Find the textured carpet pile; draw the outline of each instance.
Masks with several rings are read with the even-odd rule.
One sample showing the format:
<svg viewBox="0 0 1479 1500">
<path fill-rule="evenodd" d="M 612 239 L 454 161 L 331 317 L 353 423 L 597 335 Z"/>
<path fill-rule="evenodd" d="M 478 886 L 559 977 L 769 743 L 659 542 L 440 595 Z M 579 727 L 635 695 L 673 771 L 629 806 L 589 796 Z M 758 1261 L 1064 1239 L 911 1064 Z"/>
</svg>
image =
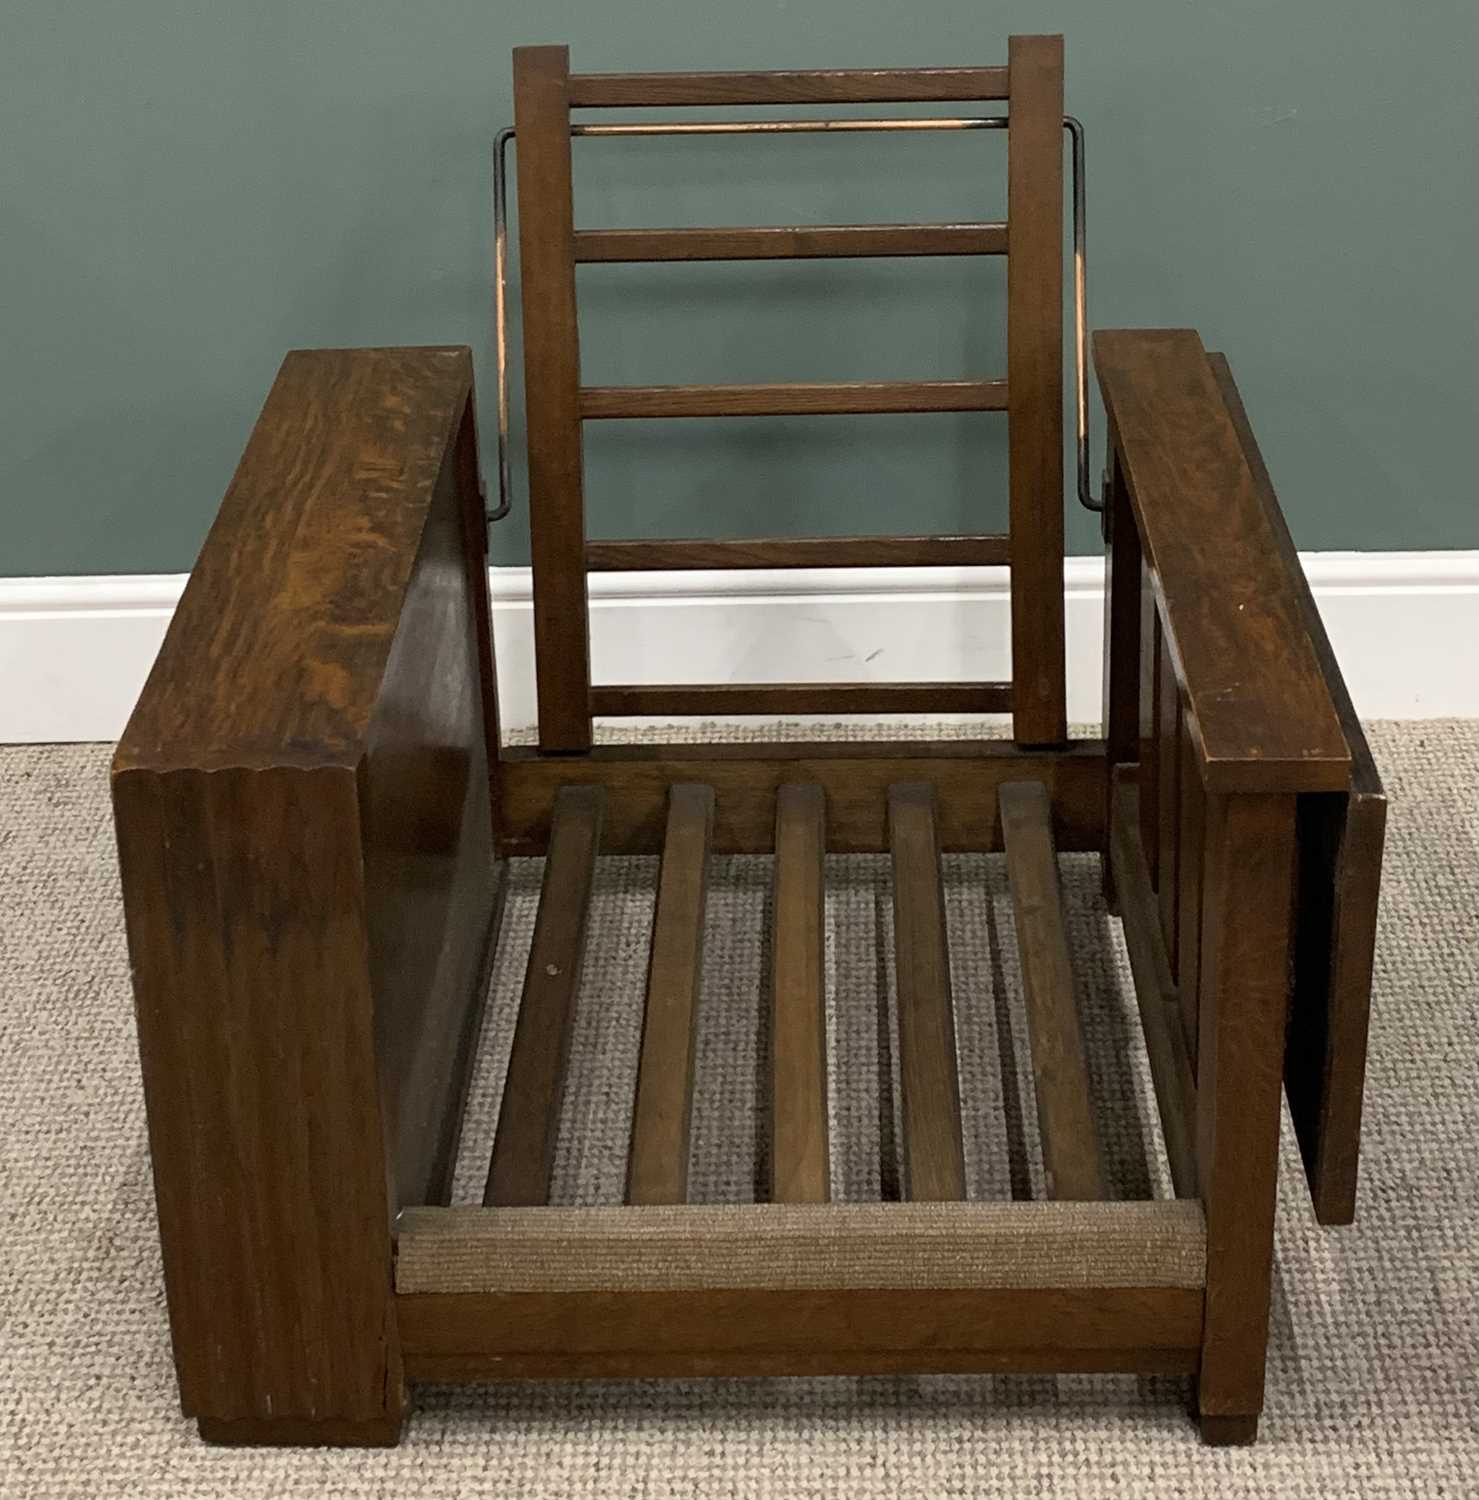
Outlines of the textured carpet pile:
<svg viewBox="0 0 1479 1500">
<path fill-rule="evenodd" d="M 0 749 L 0 1495 L 7 1496 L 880 1496 L 1479 1496 L 1479 723 L 1376 725 L 1372 737 L 1392 802 L 1375 993 L 1360 1214 L 1353 1230 L 1315 1227 L 1286 1121 L 1267 1400 L 1260 1442 L 1253 1450 L 1202 1450 L 1187 1416 L 1184 1381 L 1117 1377 L 561 1383 L 423 1389 L 400 1449 L 378 1453 L 207 1449 L 178 1413 L 168 1344 L 102 746 Z M 1042 1178 L 1009 900 L 1000 859 L 966 855 L 946 862 L 969 1182 L 973 1197 L 1028 1196 Z M 888 861 L 857 856 L 829 860 L 827 944 L 834 1192 L 847 1200 L 898 1195 Z M 761 1072 L 768 862 L 734 858 L 713 866 L 690 1180 L 700 1202 L 753 1198 L 764 1147 Z M 618 1201 L 624 1172 L 655 860 L 604 860 L 597 888 L 556 1172 L 558 1201 Z M 1096 1101 L 1114 1190 L 1125 1197 L 1167 1193 L 1168 1181 L 1117 926 L 1104 914 L 1090 860 L 1062 862 Z M 458 1169 L 456 1199 L 475 1202 L 486 1165 L 538 890 L 538 864 L 516 865 Z"/>
</svg>

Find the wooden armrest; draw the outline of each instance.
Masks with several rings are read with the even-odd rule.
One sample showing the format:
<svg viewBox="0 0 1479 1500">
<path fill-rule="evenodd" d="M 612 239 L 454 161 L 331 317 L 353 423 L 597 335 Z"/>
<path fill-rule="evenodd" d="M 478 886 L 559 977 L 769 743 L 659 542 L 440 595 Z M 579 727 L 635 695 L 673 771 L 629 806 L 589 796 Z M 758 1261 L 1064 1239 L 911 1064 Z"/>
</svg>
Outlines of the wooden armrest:
<svg viewBox="0 0 1479 1500">
<path fill-rule="evenodd" d="M 442 1190 L 449 1169 L 449 1095 L 464 1018 L 473 1012 L 495 896 L 493 789 L 498 734 L 487 599 L 485 530 L 477 474 L 470 352 L 463 348 L 295 350 L 284 360 L 113 760 L 113 779 L 131 934 L 139 951 L 154 951 L 147 915 L 161 898 L 177 927 L 194 897 L 194 879 L 183 865 L 162 897 L 152 883 L 193 842 L 199 875 L 216 862 L 240 884 L 241 909 L 218 911 L 203 899 L 198 915 L 211 931 L 242 920 L 262 891 L 301 881 L 300 912 L 310 934 L 328 931 L 330 847 L 338 851 L 358 888 L 351 903 L 369 952 L 368 992 L 382 1035 L 380 1069 L 395 1101 L 395 1175 L 413 1202 Z M 169 1003 L 200 995 L 200 976 L 187 977 L 165 929 L 155 979 Z M 157 805 L 189 826 L 166 842 L 139 809 Z M 273 821 L 274 796 L 299 809 Z"/>
<path fill-rule="evenodd" d="M 1190 732 L 1202 780 L 1209 791 L 1291 793 L 1348 788 L 1352 756 L 1301 607 L 1302 576 L 1292 551 L 1281 547 L 1214 371 L 1195 330 L 1104 330 L 1094 336 L 1094 353 L 1117 465 L 1126 487 L 1178 680 L 1185 695 Z"/>
<path fill-rule="evenodd" d="M 285 359 L 174 615 L 166 639 L 119 745 L 113 769 L 354 764 L 364 751 L 393 640 L 407 598 L 439 476 L 450 466 L 452 444 L 465 417 L 472 383 L 471 355 L 464 348 L 293 350 Z"/>
<path fill-rule="evenodd" d="M 117 752 L 111 782 L 168 1297 L 183 1403 L 213 1436 L 274 1431 L 279 1441 L 383 1441 L 399 1425 L 403 1386 L 390 1299 L 391 1223 L 399 1206 L 446 1200 L 486 980 L 499 892 L 492 803 L 496 740 L 483 513 L 477 478 L 469 353 L 461 348 L 297 351 L 285 359 Z"/>
</svg>

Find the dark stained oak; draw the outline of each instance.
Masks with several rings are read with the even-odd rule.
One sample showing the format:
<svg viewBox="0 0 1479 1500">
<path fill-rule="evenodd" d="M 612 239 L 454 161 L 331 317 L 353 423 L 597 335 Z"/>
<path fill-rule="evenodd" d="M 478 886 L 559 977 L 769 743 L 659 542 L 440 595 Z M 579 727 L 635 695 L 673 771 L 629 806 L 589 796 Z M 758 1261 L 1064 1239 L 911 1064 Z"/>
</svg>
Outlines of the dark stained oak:
<svg viewBox="0 0 1479 1500">
<path fill-rule="evenodd" d="M 591 892 L 605 797 L 600 788 L 567 786 L 557 793 L 539 905 L 484 1197 L 486 1205 L 535 1205 L 547 1202 L 556 1145 L 570 1039 L 583 956 Z"/>
<path fill-rule="evenodd" d="M 292 350 L 283 362 L 170 624 L 166 639 L 118 747 L 114 769 L 210 769 L 227 766 L 355 764 L 368 735 L 405 593 L 412 581 L 429 502 L 467 408 L 472 374 L 469 350 L 450 348 Z"/>
<path fill-rule="evenodd" d="M 1226 359 L 1218 353 L 1207 356 L 1253 476 L 1255 493 L 1267 517 L 1352 757 L 1350 794 L 1309 794 L 1300 804 L 1298 913 L 1293 994 L 1285 1064 L 1285 1088 L 1305 1164 L 1317 1220 L 1326 1225 L 1349 1224 L 1355 1215 L 1361 1117 L 1378 901 L 1385 834 L 1387 796 L 1291 537 Z"/>
<path fill-rule="evenodd" d="M 494 650 L 491 625 L 491 597 L 488 581 L 489 559 L 489 531 L 486 498 L 482 482 L 476 419 L 477 401 L 475 393 L 471 389 L 455 441 L 454 461 L 459 489 L 464 497 L 462 513 L 466 571 L 471 602 L 472 623 L 483 686 L 481 705 L 489 759 L 494 762 L 502 740 Z M 499 818 L 497 779 L 490 764 L 490 818 L 496 835 Z"/>
<path fill-rule="evenodd" d="M 944 256 L 1007 253 L 1007 231 L 1004 223 L 953 223 L 759 227 L 586 230 L 575 234 L 575 259 L 583 263 L 882 257 Z"/>
<path fill-rule="evenodd" d="M 1011 542 L 1000 534 L 974 537 L 757 537 L 734 540 L 589 541 L 585 545 L 585 564 L 593 573 L 627 571 L 664 571 L 680 568 L 795 567 L 991 567 L 1011 562 Z"/>
<path fill-rule="evenodd" d="M 377 997 L 377 1034 L 382 1068 L 396 1101 L 398 1205 L 444 1202 L 448 1197 L 503 901 L 504 866 L 493 860 L 496 790 L 491 774 L 498 742 L 496 691 L 488 616 L 486 533 L 473 434 L 473 398 L 470 391 L 449 458 L 435 483 L 411 586 L 407 589 L 368 734 L 361 787 L 363 816 L 370 835 L 365 852 L 370 953 Z"/>
<path fill-rule="evenodd" d="M 821 786 L 814 782 L 787 782 L 776 793 L 770 1038 L 772 1082 L 770 1160 L 770 1197 L 773 1202 L 827 1202 L 830 1197 L 830 1155 L 828 1122 L 824 955 L 824 859 L 826 843 L 826 798 Z"/>
<path fill-rule="evenodd" d="M 407 1357 L 412 1380 L 442 1383 L 472 1383 L 506 1379 L 532 1380 L 754 1378 L 944 1374 L 992 1374 L 1123 1373 L 1182 1376 L 1195 1375 L 1198 1350 L 1129 1343 L 1104 1349 L 1033 1345 L 1016 1349 L 934 1348 L 926 1351 L 866 1348 L 654 1353 L 645 1347 L 613 1352 L 565 1354 L 537 1352 L 470 1354 L 413 1353 Z M 1200 1294 L 1179 1292 L 1163 1300 L 1190 1308 Z M 418 1330 L 423 1316 L 419 1306 L 411 1315 Z M 504 1311 L 495 1307 L 484 1314 L 491 1321 Z M 377 1446 L 381 1440 L 369 1437 L 364 1445 Z"/>
<path fill-rule="evenodd" d="M 713 822 L 714 795 L 711 787 L 678 783 L 670 789 L 668 815 L 653 924 L 643 1028 L 627 1179 L 628 1203 L 685 1203 L 706 902 L 706 868 Z"/>
<path fill-rule="evenodd" d="M 580 415 L 587 419 L 703 418 L 759 416 L 999 411 L 1007 409 L 1007 382 L 999 380 L 959 381 L 774 383 L 764 384 L 630 386 L 583 387 L 580 394 Z"/>
<path fill-rule="evenodd" d="M 774 849 L 775 795 L 782 783 L 800 779 L 817 782 L 827 797 L 829 848 L 835 853 L 888 851 L 887 788 L 898 781 L 931 781 L 937 789 L 937 833 L 944 852 L 1000 848 L 995 789 L 1006 779 L 1042 780 L 1052 795 L 1060 844 L 1066 851 L 1103 849 L 1106 764 L 1101 741 L 1077 742 L 1058 752 L 1024 753 L 1005 740 L 916 742 L 796 742 L 600 746 L 585 757 L 544 757 L 523 748 L 505 749 L 500 767 L 501 853 L 541 854 L 547 845 L 552 802 L 562 784 L 606 786 L 609 797 L 602 844 L 607 853 L 657 854 L 662 848 L 669 785 L 692 780 L 714 787 L 717 797 L 713 843 L 714 853 L 770 853 Z"/>
<path fill-rule="evenodd" d="M 1175 973 L 1178 989 L 1182 999 L 1184 1032 L 1193 1066 L 1196 1058 L 1197 1015 L 1199 999 L 1202 898 L 1205 865 L 1204 834 L 1206 795 L 1197 772 L 1196 753 L 1184 723 L 1177 749 L 1180 761 L 1179 804 L 1171 815 L 1177 826 L 1176 889 L 1174 894 L 1176 943 Z"/>
<path fill-rule="evenodd" d="M 342 1419 L 319 1421 L 291 1417 L 222 1419 L 202 1416 L 198 1422 L 200 1436 L 205 1442 L 219 1446 L 334 1447 L 372 1448 L 397 1446 L 401 1434 L 402 1418 L 398 1416 L 355 1421 Z"/>
<path fill-rule="evenodd" d="M 166 1287 L 182 1406 L 187 1415 L 219 1420 L 396 1426 L 405 1402 L 398 1346 L 389 1314 L 392 1212 L 375 1044 L 374 994 L 369 970 L 356 779 L 353 767 L 279 767 L 116 771 L 114 800 Z"/>
<path fill-rule="evenodd" d="M 575 75 L 570 79 L 571 103 L 577 107 L 679 107 L 733 104 L 934 102 L 1001 99 L 1008 98 L 1008 71 L 999 67 L 813 70 L 671 73 L 604 73 Z"/>
<path fill-rule="evenodd" d="M 296 351 L 285 359 L 114 758 L 113 793 L 168 1304 L 183 1406 L 212 1441 L 359 1442 L 394 1440 L 405 1398 L 390 1296 L 391 1220 L 398 1206 L 444 1198 L 502 888 L 493 846 L 496 752 L 481 501 L 470 456 L 471 364 L 465 349 Z"/>
<path fill-rule="evenodd" d="M 1197 1083 L 1197 1153 L 1208 1232 L 1206 1317 L 1197 1407 L 1202 1418 L 1257 1418 L 1263 1401 L 1276 1198 L 1281 1086 L 1293 913 L 1296 799 L 1291 796 L 1239 795 L 1209 797 L 1205 831 L 1206 860 Z M 1206 1430 L 1213 1441 L 1224 1424 L 1212 1421 Z"/>
<path fill-rule="evenodd" d="M 1105 519 L 1105 576 L 1103 682 L 1104 735 L 1112 780 L 1115 767 L 1139 762 L 1143 681 L 1142 664 L 1142 553 L 1123 482 L 1111 450 L 1104 493 Z M 1112 875 L 1113 843 L 1107 840 L 1102 867 L 1105 898 L 1113 905 L 1115 893 Z M 1112 783 L 1105 788 L 1112 809 L 1114 792 Z"/>
<path fill-rule="evenodd" d="M 1188 717 L 1203 782 L 1210 791 L 1345 791 L 1350 784 L 1351 756 L 1300 609 L 1297 576 L 1282 554 L 1239 438 L 1198 335 L 1190 329 L 1100 331 L 1094 335 L 1095 363 L 1146 558 L 1174 650 L 1176 675 L 1187 693 Z"/>
<path fill-rule="evenodd" d="M 1197 1198 L 1199 1191 L 1196 1157 L 1195 1080 L 1182 1028 L 1180 1002 L 1166 954 L 1140 833 L 1138 789 L 1123 771 L 1116 773 L 1111 836 L 1113 878 L 1156 1097 L 1171 1177 L 1178 1197 Z"/>
<path fill-rule="evenodd" d="M 1178 923 L 1181 781 L 1183 766 L 1181 744 L 1185 731 L 1182 700 L 1176 678 L 1173 660 L 1163 631 L 1159 659 L 1160 678 L 1155 702 L 1158 714 L 1156 764 L 1158 777 L 1156 838 L 1159 851 L 1155 861 L 1160 917 L 1165 948 L 1173 975 L 1178 974 Z M 1182 994 L 1183 1014 L 1189 1048 L 1195 1056 L 1196 1014 L 1196 993 Z"/>
<path fill-rule="evenodd" d="M 1063 553 L 1063 415 L 1062 272 L 1063 40 L 1061 36 L 1013 36 L 1009 43 L 1011 122 L 1008 134 L 1008 208 L 1010 251 L 1008 262 L 1009 510 L 1012 541 L 1012 670 L 1015 687 L 1014 735 L 1022 745 L 1057 745 L 1066 739 Z"/>
<path fill-rule="evenodd" d="M 1203 1444 L 1210 1447 L 1247 1446 L 1256 1441 L 1258 1428 L 1258 1416 L 1222 1416 L 1203 1413 L 1200 1417 L 1200 1431 Z"/>
<path fill-rule="evenodd" d="M 1067 744 L 1064 723 L 1062 385 L 1062 39 L 1014 37 L 1007 69 L 570 76 L 564 47 L 518 48 L 515 61 L 539 747 L 500 748 L 471 362 L 466 349 L 298 351 L 285 360 L 114 761 L 113 793 L 168 1306 L 183 1407 L 212 1443 L 328 1445 L 395 1442 L 413 1379 L 1090 1371 L 1194 1375 L 1204 1441 L 1252 1442 L 1263 1402 L 1282 1082 L 1322 1222 L 1351 1216 L 1386 798 L 1226 364 L 1186 330 L 1101 334 L 1095 346 L 1108 417 L 1105 739 Z M 1010 92 L 1008 223 L 573 231 L 571 107 L 991 98 Z M 574 304 L 577 262 L 1001 253 L 1009 248 L 1005 380 L 582 388 Z M 851 412 L 1006 410 L 1010 429 L 1010 536 L 587 541 L 580 441 L 583 419 Z M 1014 683 L 590 685 L 587 569 L 1010 565 Z M 942 854 L 1002 848 L 1008 856 L 1048 1190 L 1059 1202 L 970 1205 L 966 1190 Z M 772 855 L 766 1206 L 685 1205 L 709 853 Z M 829 848 L 892 854 L 906 1203 L 842 1206 L 830 1201 L 825 872 Z M 547 1207 L 596 863 L 600 853 L 660 855 L 624 1206 Z M 1058 847 L 1105 853 L 1105 894 L 1121 917 L 1177 1202 L 1107 1202 L 1055 855 Z M 546 856 L 544 879 L 483 1208 L 445 1208 L 511 854 Z M 1008 710 L 1014 740 L 592 745 L 591 715 Z"/>
<path fill-rule="evenodd" d="M 1161 659 L 1164 649 L 1160 618 L 1148 570 L 1142 560 L 1141 585 L 1140 685 L 1139 713 L 1140 753 L 1137 777 L 1141 841 L 1153 890 L 1159 887 L 1159 843 L 1160 781 L 1159 748 L 1160 701 L 1162 680 Z"/>
<path fill-rule="evenodd" d="M 1318 1222 L 1327 1225 L 1349 1225 L 1355 1217 L 1365 1070 L 1386 817 L 1386 797 L 1379 784 L 1376 793 L 1305 794 L 1299 807 L 1297 925 L 1293 989 L 1285 1062 L 1285 1087 Z"/>
<path fill-rule="evenodd" d="M 894 938 L 907 1197 L 916 1201 L 954 1201 L 966 1197 L 958 1070 L 948 942 L 933 786 L 927 783 L 900 783 L 889 788 L 888 801 L 893 878 Z"/>
<path fill-rule="evenodd" d="M 597 685 L 591 689 L 591 710 L 596 717 L 765 715 L 997 713 L 1011 709 L 1012 684 L 992 682 L 882 683 L 833 683 L 642 685 Z"/>
<path fill-rule="evenodd" d="M 1106 1197 L 1098 1138 L 1090 1104 L 1086 1062 L 1063 912 L 1048 796 L 1041 782 L 1020 781 L 1005 783 L 999 790 L 1000 811 L 1022 972 L 1044 1167 L 1049 1196 L 1058 1199 L 1098 1200 Z"/>
<path fill-rule="evenodd" d="M 1147 1369 L 1191 1372 L 1202 1327 L 1201 1289 L 1087 1287 L 963 1290 L 897 1288 L 847 1291 L 737 1290 L 403 1294 L 396 1297 L 397 1317 L 412 1378 L 468 1380 L 520 1376 L 604 1376 L 969 1371 Z"/>
<path fill-rule="evenodd" d="M 1008 536 L 986 534 L 974 536 L 898 536 L 642 540 L 599 540 L 586 543 L 586 566 L 593 571 L 626 571 L 700 569 L 747 569 L 896 566 L 900 567 L 1005 565 L 1011 560 Z"/>
<path fill-rule="evenodd" d="M 579 347 L 574 263 L 568 48 L 544 46 L 514 48 L 514 104 L 519 156 L 517 178 L 529 493 L 530 553 L 534 587 L 535 664 L 540 746 L 547 751 L 579 751 L 591 745 L 591 727 L 587 698 L 590 676 L 587 578 L 584 566 L 584 516 Z"/>
</svg>

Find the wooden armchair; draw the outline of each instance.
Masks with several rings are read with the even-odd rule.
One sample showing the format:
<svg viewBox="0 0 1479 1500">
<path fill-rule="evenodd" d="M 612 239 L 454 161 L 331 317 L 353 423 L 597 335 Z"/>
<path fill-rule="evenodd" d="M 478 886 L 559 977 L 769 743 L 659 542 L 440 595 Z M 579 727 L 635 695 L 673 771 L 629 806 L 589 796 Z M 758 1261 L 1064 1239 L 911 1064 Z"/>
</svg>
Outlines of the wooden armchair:
<svg viewBox="0 0 1479 1500">
<path fill-rule="evenodd" d="M 1193 1376 L 1206 1440 L 1251 1441 L 1262 1403 L 1282 1078 L 1323 1222 L 1351 1219 L 1384 797 L 1227 368 L 1190 330 L 1099 333 L 1094 352 L 1109 422 L 1104 738 L 1066 739 L 1063 606 L 1062 39 L 1013 37 L 1005 68 L 757 74 L 571 75 L 563 47 L 518 49 L 514 64 L 540 742 L 511 748 L 499 738 L 470 356 L 464 349 L 296 351 L 285 360 L 117 754 L 112 780 L 170 1317 L 183 1406 L 215 1442 L 393 1443 L 418 1379 L 978 1371 L 1165 1371 Z M 880 254 L 1007 254 L 1009 359 L 1004 379 L 904 384 L 601 388 L 581 386 L 575 316 L 577 261 Z M 571 110 L 596 107 L 1008 99 L 1010 183 L 1005 224 L 575 232 L 570 193 Z M 587 542 L 582 511 L 582 422 L 631 416 L 966 410 L 1002 412 L 1010 428 L 1010 532 L 998 536 Z M 590 682 L 585 575 L 592 568 L 795 566 L 827 563 L 999 563 L 1012 569 L 1011 683 L 655 686 Z M 1045 1201 L 966 1202 L 941 853 L 1003 849 L 1011 875 L 1049 1197 Z M 716 1207 L 684 1201 L 708 854 L 773 855 L 769 1201 Z M 855 851 L 893 855 L 905 1202 L 831 1203 L 822 951 L 825 854 Z M 592 1209 L 549 1205 L 553 1146 L 596 858 L 661 852 L 626 1202 Z M 1115 1202 L 1105 1189 L 1055 865 L 1056 849 L 1103 853 L 1107 897 L 1123 921 L 1176 1197 Z M 483 1207 L 448 1207 L 451 1173 L 510 857 L 545 856 L 543 888 Z M 593 716 L 1007 711 L 1014 735 L 1004 740 L 592 746 Z"/>
</svg>

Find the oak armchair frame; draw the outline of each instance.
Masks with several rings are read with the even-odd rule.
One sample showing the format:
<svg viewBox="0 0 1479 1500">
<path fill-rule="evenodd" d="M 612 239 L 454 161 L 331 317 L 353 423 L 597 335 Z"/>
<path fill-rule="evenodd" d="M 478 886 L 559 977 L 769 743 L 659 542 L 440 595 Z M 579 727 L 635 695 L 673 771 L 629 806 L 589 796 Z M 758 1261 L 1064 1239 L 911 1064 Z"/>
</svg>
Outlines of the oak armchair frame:
<svg viewBox="0 0 1479 1500">
<path fill-rule="evenodd" d="M 565 48 L 519 48 L 514 64 L 540 742 L 509 747 L 499 733 L 471 362 L 465 348 L 296 351 L 284 361 L 116 756 L 113 789 L 171 1327 L 183 1406 L 214 1442 L 393 1443 L 414 1381 L 529 1377 L 983 1371 L 1136 1371 L 1192 1375 L 1205 1440 L 1251 1441 L 1262 1405 L 1282 1080 L 1322 1222 L 1351 1219 L 1385 798 L 1227 366 L 1189 330 L 1100 332 L 1094 354 L 1107 414 L 1105 724 L 1101 740 L 1067 740 L 1063 617 L 1061 37 L 1013 37 L 1007 67 L 763 74 L 571 75 Z M 812 386 L 590 388 L 580 382 L 574 268 L 582 259 L 1005 253 L 1009 361 L 1005 379 Z M 582 107 L 1007 99 L 1010 197 L 1004 224 L 576 232 L 570 192 L 570 110 Z M 1006 536 L 590 542 L 584 533 L 582 422 L 633 416 L 963 409 L 1003 412 L 1010 428 L 1010 530 Z M 779 566 L 815 562 L 1003 563 L 1012 570 L 1012 683 L 666 686 L 590 682 L 586 587 L 589 568 Z M 728 850 L 774 856 L 770 1202 L 714 1207 L 684 1201 L 707 855 Z M 956 850 L 1004 850 L 1012 877 L 1049 1199 L 966 1203 L 940 857 Z M 906 1202 L 831 1204 L 821 940 L 825 853 L 893 854 Z M 596 857 L 662 853 L 625 1205 L 550 1206 L 552 1151 Z M 1113 1202 L 1103 1183 L 1057 881 L 1056 850 L 1096 851 L 1128 945 L 1176 1198 Z M 446 1206 L 508 858 L 545 856 L 543 892 L 483 1208 Z M 1010 711 L 1010 740 L 594 746 L 598 715 Z"/>
</svg>

